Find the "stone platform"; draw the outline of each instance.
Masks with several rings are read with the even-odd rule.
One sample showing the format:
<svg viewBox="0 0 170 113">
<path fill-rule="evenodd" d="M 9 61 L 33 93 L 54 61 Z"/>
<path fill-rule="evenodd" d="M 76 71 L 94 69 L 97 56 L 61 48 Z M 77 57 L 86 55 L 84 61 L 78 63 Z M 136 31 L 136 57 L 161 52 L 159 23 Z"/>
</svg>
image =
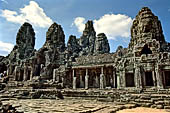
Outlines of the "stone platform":
<svg viewBox="0 0 170 113">
<path fill-rule="evenodd" d="M 95 113 L 114 113 L 119 110 L 132 108 L 137 107 L 133 104 L 121 105 L 117 105 L 111 102 L 100 102 L 95 100 L 91 100 L 75 99 L 76 98 L 68 99 L 68 98 L 63 100 L 45 99 L 28 99 L 22 100 L 24 99 L 17 100 L 13 100 L 3 101 L 3 104 L 11 103 L 12 104 L 16 107 L 17 111 L 21 111 L 20 112 L 24 111 L 24 113 Z"/>
<path fill-rule="evenodd" d="M 30 102 L 36 101 L 41 103 L 39 105 L 44 104 L 46 103 L 42 103 L 47 100 L 47 102 L 49 101 L 53 103 L 68 102 L 78 103 L 82 103 L 86 102 L 90 104 L 94 104 L 95 107 L 92 108 L 97 109 L 103 109 L 107 108 L 107 110 L 110 109 L 118 109 L 114 107 L 120 105 L 124 107 L 121 108 L 126 108 L 124 106 L 129 105 L 135 107 L 145 107 L 161 109 L 165 109 L 169 110 L 170 108 L 170 90 L 168 89 L 156 90 L 158 89 L 145 89 L 141 90 L 131 89 L 109 89 L 105 90 L 95 89 L 87 89 L 89 90 L 82 89 L 78 89 L 74 90 L 70 89 L 28 89 L 24 88 L 26 89 L 11 89 L 7 91 L 1 91 L 0 98 L 1 102 L 10 102 L 10 103 L 14 102 L 14 104 L 19 102 L 22 103 L 32 101 Z M 101 106 L 96 108 L 95 104 L 99 104 L 98 103 L 102 105 L 103 102 L 104 106 Z M 89 109 L 84 109 L 85 111 Z M 41 101 L 37 101 L 37 99 L 39 100 Z"/>
</svg>

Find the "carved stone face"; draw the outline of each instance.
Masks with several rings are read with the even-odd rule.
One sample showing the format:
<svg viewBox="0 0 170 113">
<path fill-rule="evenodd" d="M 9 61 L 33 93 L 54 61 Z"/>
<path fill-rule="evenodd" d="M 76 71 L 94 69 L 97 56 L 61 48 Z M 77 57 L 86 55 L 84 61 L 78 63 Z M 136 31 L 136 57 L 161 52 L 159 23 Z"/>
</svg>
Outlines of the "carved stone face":
<svg viewBox="0 0 170 113">
<path fill-rule="evenodd" d="M 142 32 L 145 33 L 150 32 L 150 31 L 152 28 L 152 20 L 150 18 L 146 18 L 141 20 L 142 28 Z"/>
<path fill-rule="evenodd" d="M 129 48 L 133 48 L 136 45 L 140 46 L 141 45 L 148 42 L 149 41 L 155 39 L 157 41 L 161 42 L 161 43 L 165 42 L 165 41 L 162 31 L 162 27 L 160 21 L 159 22 L 158 17 L 153 14 L 149 8 L 145 7 L 141 9 L 133 22 L 133 24 L 131 28 L 131 34 L 132 38 L 130 44 L 129 43 Z"/>
<path fill-rule="evenodd" d="M 147 10 L 142 12 L 137 16 L 139 17 L 138 22 L 139 20 L 139 26 L 141 31 L 139 32 L 144 33 L 150 32 L 153 26 L 152 25 L 154 22 L 154 17 L 155 17 L 151 11 L 149 10 Z"/>
</svg>

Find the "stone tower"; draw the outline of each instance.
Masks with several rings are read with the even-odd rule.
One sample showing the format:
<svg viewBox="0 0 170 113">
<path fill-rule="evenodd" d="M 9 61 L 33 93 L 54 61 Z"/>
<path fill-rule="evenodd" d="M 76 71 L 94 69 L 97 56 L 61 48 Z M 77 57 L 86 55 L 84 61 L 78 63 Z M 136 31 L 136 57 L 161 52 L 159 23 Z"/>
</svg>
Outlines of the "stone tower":
<svg viewBox="0 0 170 113">
<path fill-rule="evenodd" d="M 80 45 L 79 45 L 77 40 L 76 37 L 77 36 L 70 35 L 68 41 L 67 46 L 67 50 L 69 54 L 69 56 L 77 57 L 81 49 Z"/>
<path fill-rule="evenodd" d="M 106 35 L 103 33 L 98 34 L 96 38 L 96 33 L 94 28 L 93 26 L 93 22 L 91 21 L 87 21 L 86 25 L 85 23 L 85 28 L 82 35 L 79 40 L 79 45 L 81 46 L 81 50 L 79 54 L 79 56 L 86 55 L 91 55 L 98 54 L 109 53 L 110 51 L 110 49 L 108 41 Z"/>
<path fill-rule="evenodd" d="M 65 57 L 64 52 L 66 48 L 65 47 L 65 37 L 64 32 L 61 26 L 56 23 L 53 23 L 49 28 L 46 34 L 46 41 L 42 48 L 40 48 L 36 54 L 38 57 L 39 55 L 39 61 L 38 63 L 42 65 L 41 67 L 42 69 L 40 73 L 42 79 L 47 79 L 52 78 L 53 69 L 57 68 L 65 63 Z"/>
<path fill-rule="evenodd" d="M 105 34 L 103 33 L 99 33 L 101 34 L 98 34 L 96 38 L 95 43 L 94 53 L 97 54 L 109 53 L 110 52 L 110 48 L 108 40 Z"/>
<path fill-rule="evenodd" d="M 16 40 L 16 44 L 13 49 L 9 55 L 9 61 L 11 62 L 15 62 L 19 60 L 23 60 L 23 59 L 31 57 L 34 53 L 35 39 L 35 33 L 32 27 L 32 25 L 26 22 L 20 27 L 20 28 L 17 34 Z"/>
<path fill-rule="evenodd" d="M 64 51 L 65 45 L 65 37 L 64 32 L 60 24 L 59 26 L 58 24 L 54 22 L 49 28 L 46 34 L 46 41 L 43 47 L 45 48 L 52 49 L 57 49 L 57 47 L 60 51 Z"/>
<path fill-rule="evenodd" d="M 96 38 L 96 33 L 93 26 L 93 22 L 92 21 L 88 21 L 85 25 L 85 28 L 82 35 L 79 40 L 79 44 L 82 48 L 82 51 L 80 52 L 80 56 L 83 55 L 92 55 L 94 50 L 94 46 Z"/>
<path fill-rule="evenodd" d="M 131 28 L 131 38 L 128 49 L 129 49 L 129 51 L 134 53 L 137 55 L 135 56 L 140 56 L 142 53 L 144 51 L 149 54 L 149 53 L 154 52 L 165 51 L 167 48 L 168 50 L 167 45 L 168 45 L 165 40 L 162 29 L 161 23 L 157 16 L 154 15 L 151 10 L 147 7 L 143 7 L 139 12 L 135 19 Z M 141 49 L 145 48 L 144 49 L 144 50 Z"/>
</svg>

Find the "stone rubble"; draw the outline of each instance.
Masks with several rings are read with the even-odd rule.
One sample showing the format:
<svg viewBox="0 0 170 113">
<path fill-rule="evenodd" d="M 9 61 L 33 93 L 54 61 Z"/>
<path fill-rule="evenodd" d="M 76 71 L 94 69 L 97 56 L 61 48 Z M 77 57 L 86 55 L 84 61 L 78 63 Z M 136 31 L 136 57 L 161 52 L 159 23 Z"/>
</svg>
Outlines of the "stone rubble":
<svg viewBox="0 0 170 113">
<path fill-rule="evenodd" d="M 16 106 L 15 107 L 9 104 L 3 104 L 0 100 L 0 113 L 23 113 L 25 112 L 20 112 L 16 110 L 17 109 L 15 108 L 19 106 Z"/>
</svg>

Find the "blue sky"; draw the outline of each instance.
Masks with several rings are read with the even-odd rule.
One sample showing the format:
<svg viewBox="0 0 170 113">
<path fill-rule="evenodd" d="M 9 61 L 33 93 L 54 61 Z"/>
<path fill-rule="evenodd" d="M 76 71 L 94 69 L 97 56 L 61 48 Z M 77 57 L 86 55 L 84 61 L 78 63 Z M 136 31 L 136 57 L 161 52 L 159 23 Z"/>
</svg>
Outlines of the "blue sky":
<svg viewBox="0 0 170 113">
<path fill-rule="evenodd" d="M 96 31 L 98 33 L 104 32 L 108 38 L 110 43 L 111 51 L 112 53 L 116 50 L 118 45 L 122 45 L 123 47 L 127 47 L 130 39 L 130 27 L 134 18 L 137 14 L 140 9 L 145 6 L 149 7 L 152 11 L 161 21 L 165 37 L 168 42 L 170 42 L 170 31 L 169 33 L 170 25 L 170 0 L 31 0 L 0 0 L 0 55 L 7 55 L 12 49 L 16 39 L 16 35 L 21 25 L 26 21 L 32 24 L 35 32 L 36 32 L 36 43 L 35 48 L 38 49 L 44 44 L 48 27 L 54 22 L 58 23 L 58 24 L 62 25 L 66 37 L 66 42 L 67 42 L 69 35 L 75 35 L 78 39 L 81 35 L 84 27 L 84 23 L 88 20 L 93 20 Z"/>
</svg>

